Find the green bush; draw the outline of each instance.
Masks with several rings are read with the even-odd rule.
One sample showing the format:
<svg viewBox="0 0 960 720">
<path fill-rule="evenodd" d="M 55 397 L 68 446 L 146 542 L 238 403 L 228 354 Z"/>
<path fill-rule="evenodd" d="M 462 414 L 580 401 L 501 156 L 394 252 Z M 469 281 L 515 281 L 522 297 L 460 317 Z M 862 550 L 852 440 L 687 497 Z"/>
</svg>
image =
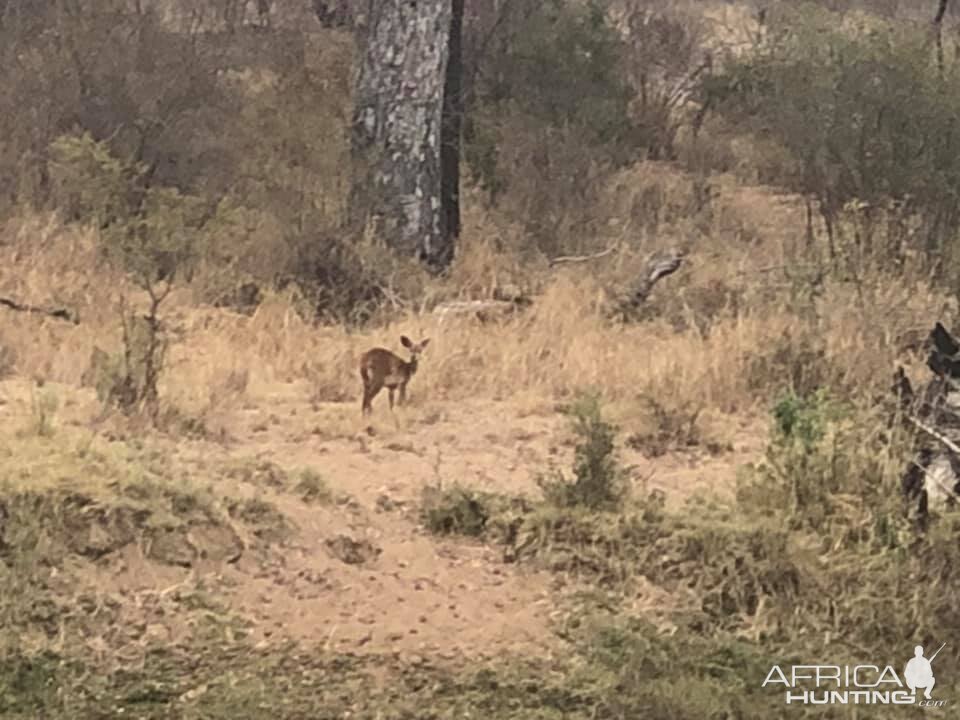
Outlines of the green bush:
<svg viewBox="0 0 960 720">
<path fill-rule="evenodd" d="M 615 446 L 617 427 L 603 419 L 599 397 L 595 395 L 583 395 L 567 411 L 573 420 L 573 429 L 579 440 L 575 450 L 572 480 L 559 471 L 538 478 L 538 482 L 548 503 L 563 507 L 583 507 L 593 510 L 617 510 L 629 495 L 629 471 L 620 465 Z"/>
<path fill-rule="evenodd" d="M 902 456 L 908 440 L 904 434 L 886 432 L 879 413 L 861 411 L 832 397 L 823 389 L 805 396 L 788 393 L 773 407 L 774 427 L 763 462 L 747 468 L 737 490 L 738 503 L 747 511 L 782 517 L 793 529 L 814 531 L 821 534 L 824 545 L 899 546 L 907 542 L 902 536 L 907 530 L 899 500 L 899 471 L 903 468 Z"/>
<path fill-rule="evenodd" d="M 137 285 L 146 290 L 159 283 L 187 271 L 198 250 L 199 238 L 206 222 L 213 216 L 200 198 L 184 195 L 175 189 L 161 186 L 150 186 L 146 178 L 147 168 L 141 163 L 125 162 L 114 156 L 105 143 L 95 141 L 89 133 L 59 136 L 51 145 L 52 171 L 57 198 L 75 219 L 95 224 L 102 229 L 101 240 L 104 254 L 130 275 Z"/>
</svg>

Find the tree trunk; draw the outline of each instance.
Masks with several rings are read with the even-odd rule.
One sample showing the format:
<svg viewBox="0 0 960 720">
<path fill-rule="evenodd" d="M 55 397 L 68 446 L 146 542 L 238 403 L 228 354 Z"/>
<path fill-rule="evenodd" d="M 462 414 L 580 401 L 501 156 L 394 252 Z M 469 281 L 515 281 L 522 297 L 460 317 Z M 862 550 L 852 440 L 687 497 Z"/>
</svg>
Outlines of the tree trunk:
<svg viewBox="0 0 960 720">
<path fill-rule="evenodd" d="M 445 77 L 441 139 L 441 205 L 443 212 L 443 229 L 446 241 L 444 247 L 447 254 L 438 259 L 443 267 L 451 262 L 455 241 L 460 235 L 460 168 L 461 134 L 464 113 L 462 40 L 464 0 L 452 0 L 452 14 L 448 45 L 448 60 Z"/>
<path fill-rule="evenodd" d="M 442 268 L 452 259 L 453 237 L 447 230 L 448 220 L 443 207 L 442 155 L 444 98 L 452 16 L 452 0 L 376 0 L 370 3 L 371 13 L 361 54 L 356 85 L 352 137 L 354 177 L 350 200 L 350 219 L 356 228 L 371 223 L 373 230 L 397 251 L 417 258 L 435 268 Z"/>
</svg>

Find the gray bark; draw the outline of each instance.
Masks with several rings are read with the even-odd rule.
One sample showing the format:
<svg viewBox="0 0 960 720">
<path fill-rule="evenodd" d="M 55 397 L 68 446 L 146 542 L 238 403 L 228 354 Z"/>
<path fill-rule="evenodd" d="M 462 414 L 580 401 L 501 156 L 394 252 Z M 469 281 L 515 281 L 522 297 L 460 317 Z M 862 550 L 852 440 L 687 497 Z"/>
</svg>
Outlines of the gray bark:
<svg viewBox="0 0 960 720">
<path fill-rule="evenodd" d="M 659 280 L 672 274 L 680 268 L 684 260 L 685 254 L 681 251 L 673 249 L 656 253 L 648 259 L 644 272 L 637 284 L 625 296 L 621 297 L 615 313 L 626 321 L 634 318 L 641 307 L 647 300 L 655 285 Z"/>
<path fill-rule="evenodd" d="M 452 238 L 446 231 L 442 200 L 441 153 L 443 101 L 451 22 L 451 0 L 377 0 L 370 4 L 370 15 L 356 83 L 352 144 L 355 176 L 350 200 L 350 220 L 360 227 L 371 221 L 375 232 L 397 251 L 417 258 L 435 267 L 444 267 L 452 256 Z"/>
<path fill-rule="evenodd" d="M 441 198 L 443 230 L 446 241 L 444 245 L 445 255 L 438 259 L 443 267 L 451 262 L 454 244 L 460 233 L 460 161 L 464 103 L 462 90 L 464 73 L 462 49 L 464 0 L 452 0 L 452 13 L 448 44 L 448 60 L 445 75 L 443 106 L 443 121 L 441 135 Z"/>
</svg>

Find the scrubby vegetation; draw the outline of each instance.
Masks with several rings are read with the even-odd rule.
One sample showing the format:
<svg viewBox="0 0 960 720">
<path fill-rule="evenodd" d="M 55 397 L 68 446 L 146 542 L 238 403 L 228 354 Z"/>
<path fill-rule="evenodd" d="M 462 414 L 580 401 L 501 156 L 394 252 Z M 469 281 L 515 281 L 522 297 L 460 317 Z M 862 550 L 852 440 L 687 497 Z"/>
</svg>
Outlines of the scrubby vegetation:
<svg viewBox="0 0 960 720">
<path fill-rule="evenodd" d="M 917 538 L 897 494 L 899 463 L 891 462 L 896 452 L 877 436 L 877 420 L 854 407 L 838 408 L 821 393 L 805 398 L 786 396 L 774 408 L 775 421 L 765 460 L 745 471 L 734 500 L 701 495 L 679 510 L 666 510 L 658 494 L 642 495 L 603 511 L 589 511 L 589 502 L 572 503 L 551 493 L 519 514 L 504 515 L 504 500 L 460 489 L 446 496 L 448 516 L 483 517 L 485 527 L 509 526 L 512 532 L 486 532 L 476 526 L 462 529 L 504 546 L 507 560 L 544 565 L 570 582 L 573 611 L 562 631 L 577 640 L 592 671 L 613 685 L 592 687 L 592 711 L 609 718 L 637 713 L 646 717 L 769 717 L 770 698 L 758 689 L 771 665 L 826 657 L 839 664 L 860 656 L 885 657 L 891 647 L 907 646 L 909 637 L 937 637 L 956 614 L 957 591 L 950 568 L 957 558 L 955 517 L 947 517 L 936 533 Z M 593 480 L 599 484 L 616 484 L 624 470 L 615 463 L 612 445 L 597 442 L 597 424 L 580 425 L 576 467 L 605 468 Z M 656 607 L 646 608 L 646 620 L 638 620 L 633 604 L 648 582 L 665 591 Z M 946 674 L 958 666 L 952 658 L 940 666 Z M 873 717 L 894 717 L 874 708 Z M 450 531 L 433 523 L 433 532 Z"/>
<path fill-rule="evenodd" d="M 269 24 L 243 3 L 5 1 L 0 8 L 0 297 L 0 718 L 288 718 L 771 718 L 784 713 L 781 696 L 759 686 L 773 663 L 904 662 L 916 644 L 949 643 L 936 660 L 937 696 L 948 700 L 960 665 L 949 635 L 959 624 L 957 512 L 948 508 L 919 528 L 899 492 L 913 438 L 887 401 L 893 365 L 920 366 L 919 341 L 933 321 L 957 319 L 957 46 L 949 13 L 938 53 L 926 11 L 887 2 L 774 3 L 760 16 L 743 3 L 624 0 L 479 2 L 465 18 L 463 231 L 450 272 L 436 278 L 387 250 L 381 238 L 347 232 L 344 215 L 351 175 L 348 140 L 356 27 L 324 28 L 318 3 L 265 3 Z M 476 614 L 454 609 L 438 632 L 452 645 L 436 652 L 416 634 L 490 578 L 506 584 L 503 601 L 544 576 L 542 647 L 505 650 L 477 632 L 499 603 Z M 431 338 L 405 407 L 361 425 L 355 358 L 372 345 L 393 346 L 402 333 Z M 630 321 L 612 320 L 607 306 L 643 271 L 650 253 L 670 247 L 686 251 L 682 269 L 658 286 Z M 440 301 L 500 298 L 508 287 L 529 301 L 503 320 L 430 315 Z M 334 606 L 339 595 L 382 600 L 403 631 L 377 616 Z M 796 709 L 801 717 L 855 717 L 837 707 Z M 417 607 L 417 593 L 433 583 L 442 601 Z M 907 709 L 873 707 L 869 718 L 901 717 Z M 735 483 L 709 474 L 739 464 Z M 481 461 L 459 462 L 468 445 Z M 743 450 L 758 433 L 762 452 Z"/>
</svg>

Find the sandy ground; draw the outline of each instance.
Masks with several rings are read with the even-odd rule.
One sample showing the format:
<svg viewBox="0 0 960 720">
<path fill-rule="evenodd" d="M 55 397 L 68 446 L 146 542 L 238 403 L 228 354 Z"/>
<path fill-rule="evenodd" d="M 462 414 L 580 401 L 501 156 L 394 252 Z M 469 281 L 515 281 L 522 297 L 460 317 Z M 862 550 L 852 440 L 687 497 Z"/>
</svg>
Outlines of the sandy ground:
<svg viewBox="0 0 960 720">
<path fill-rule="evenodd" d="M 497 549 L 458 539 L 441 539 L 427 534 L 418 521 L 417 508 L 424 485 L 458 483 L 491 491 L 536 494 L 536 476 L 554 462 L 567 468 L 573 450 L 567 419 L 550 409 L 538 414 L 503 403 L 476 402 L 403 408 L 393 418 L 385 406 L 376 408 L 371 423 L 361 421 L 356 403 L 311 403 L 299 385 L 280 385 L 221 419 L 221 442 L 150 435 L 149 443 L 199 482 L 210 481 L 220 497 L 261 497 L 272 502 L 297 528 L 289 540 L 261 551 L 248 548 L 238 562 L 181 570 L 149 561 L 133 546 L 89 568 L 89 580 L 102 590 L 128 597 L 161 597 L 201 582 L 214 589 L 220 601 L 252 623 L 257 642 L 292 639 L 306 645 L 350 652 L 396 653 L 407 656 L 480 657 L 506 652 L 549 654 L 559 651 L 549 625 L 556 612 L 548 575 L 506 563 Z M 700 487 L 729 488 L 739 464 L 756 458 L 763 443 L 763 431 L 749 424 L 732 430 L 733 449 L 713 457 L 703 451 L 667 454 L 653 460 L 625 447 L 621 456 L 648 488 L 659 488 L 676 502 Z M 293 472 L 309 467 L 321 476 L 340 499 L 329 505 L 307 503 L 288 489 L 262 481 L 225 478 L 215 470 L 236 463 L 271 463 Z M 30 382 L 22 379 L 0 382 L 0 423 L 9 433 L 25 426 L 31 415 Z M 97 403 L 90 392 L 62 386 L 53 389 L 65 400 L 55 422 L 88 429 Z M 153 633 L 172 638 L 190 629 L 179 627 L 154 604 L 140 603 L 153 609 L 140 621 Z M 358 556 L 345 563 L 336 543 L 358 548 Z"/>
</svg>

